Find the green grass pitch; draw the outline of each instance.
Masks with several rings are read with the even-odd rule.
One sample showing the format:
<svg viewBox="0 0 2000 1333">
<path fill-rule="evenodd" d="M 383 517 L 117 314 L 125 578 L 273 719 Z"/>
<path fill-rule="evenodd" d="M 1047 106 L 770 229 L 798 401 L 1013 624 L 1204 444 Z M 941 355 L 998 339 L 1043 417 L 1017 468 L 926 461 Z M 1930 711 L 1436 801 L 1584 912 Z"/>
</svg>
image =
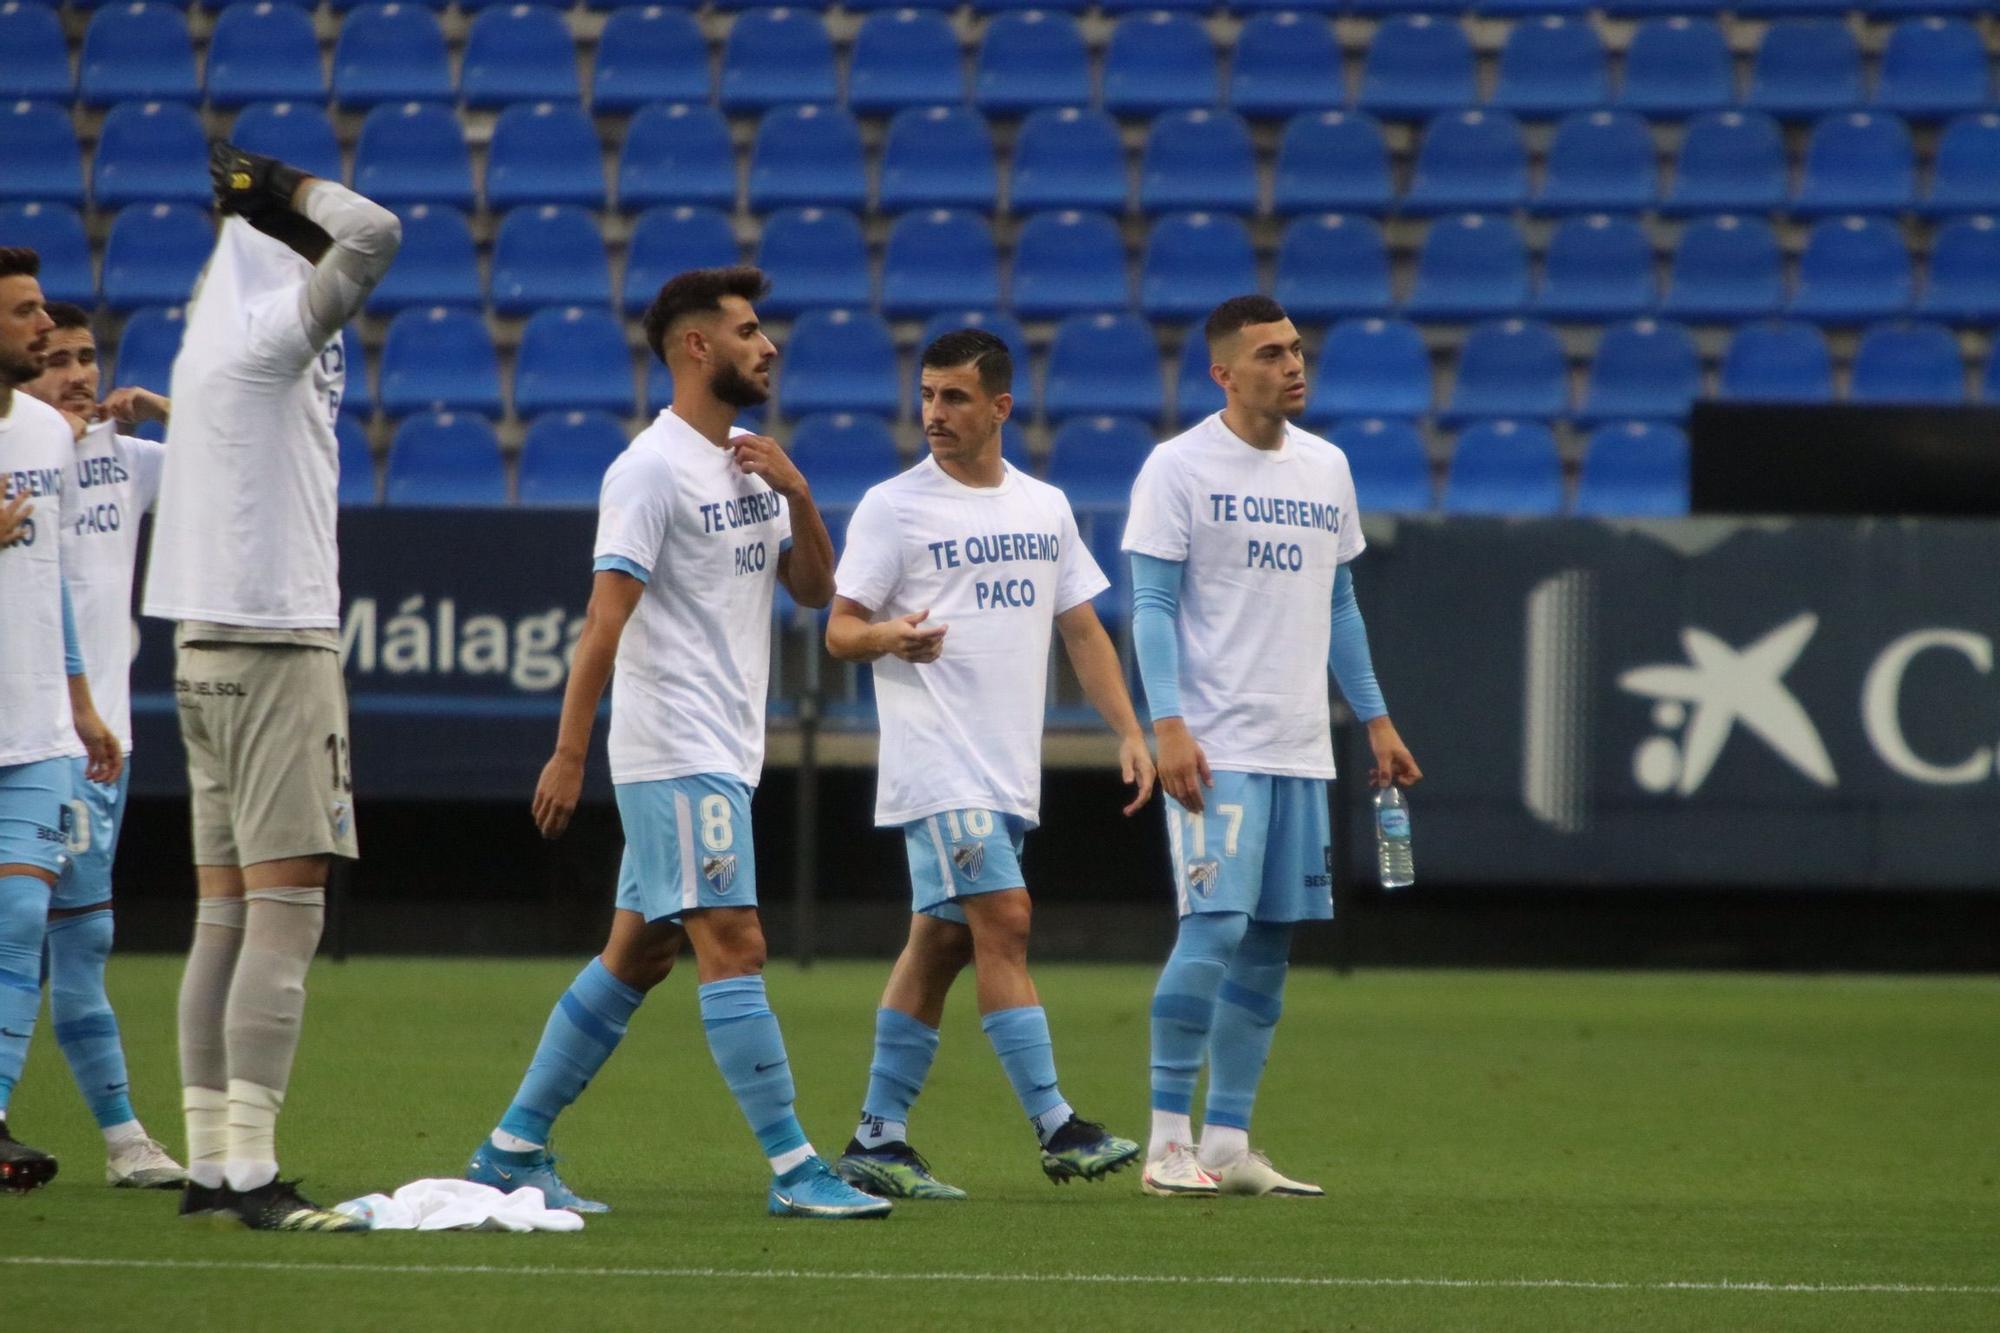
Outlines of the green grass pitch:
<svg viewBox="0 0 2000 1333">
<path fill-rule="evenodd" d="M 914 1133 L 940 1174 L 972 1191 L 967 1204 L 905 1204 L 885 1223 L 812 1223 L 763 1217 L 764 1167 L 705 1050 L 686 971 L 655 993 L 613 1061 L 558 1129 L 571 1183 L 616 1208 L 578 1235 L 256 1235 L 183 1228 L 172 1196 L 107 1190 L 97 1138 L 45 1024 L 13 1110 L 17 1132 L 63 1157 L 63 1175 L 43 1192 L 0 1199 L 0 1321 L 8 1330 L 311 1327 L 369 1329 L 964 1328 L 1993 1329 L 2000 1320 L 2000 981 L 1939 979 L 1381 972 L 1342 977 L 1295 968 L 1255 1134 L 1283 1168 L 1328 1185 L 1327 1201 L 1145 1199 L 1132 1172 L 1096 1185 L 1049 1186 L 962 983 Z M 505 1105 L 554 999 L 576 966 L 569 962 L 373 960 L 315 967 L 304 1044 L 279 1137 L 283 1163 L 323 1202 L 457 1170 Z M 1143 1138 L 1149 970 L 1051 965 L 1037 971 L 1067 1095 L 1085 1113 Z M 865 1081 L 875 999 L 887 965 L 843 963 L 771 974 L 809 1132 L 830 1156 L 846 1141 Z M 118 957 L 111 972 L 142 1117 L 178 1150 L 173 1022 L 177 959 Z"/>
</svg>

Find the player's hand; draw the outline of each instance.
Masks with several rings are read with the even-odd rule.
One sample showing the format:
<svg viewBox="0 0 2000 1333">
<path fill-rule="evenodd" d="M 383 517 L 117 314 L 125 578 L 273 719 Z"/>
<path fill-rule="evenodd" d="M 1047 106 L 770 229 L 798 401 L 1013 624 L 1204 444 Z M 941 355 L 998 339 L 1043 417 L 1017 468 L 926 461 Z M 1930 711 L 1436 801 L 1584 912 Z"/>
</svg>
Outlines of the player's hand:
<svg viewBox="0 0 2000 1333">
<path fill-rule="evenodd" d="M 219 212 L 237 214 L 249 219 L 277 209 L 289 209 L 300 185 L 308 178 L 306 173 L 276 158 L 245 151 L 219 139 L 211 145 L 209 169 Z"/>
<path fill-rule="evenodd" d="M 1121 741 L 1119 753 L 1121 775 L 1124 781 L 1137 787 L 1134 798 L 1122 811 L 1128 818 L 1146 805 L 1153 793 L 1157 769 L 1142 735 L 1135 735 Z"/>
<path fill-rule="evenodd" d="M 112 420 L 123 426 L 134 426 L 151 421 L 166 422 L 172 410 L 170 400 L 164 396 L 137 386 L 127 386 L 113 391 L 98 405 L 97 414 L 98 420 Z"/>
<path fill-rule="evenodd" d="M 81 416 L 64 409 L 58 409 L 60 413 L 71 430 L 74 441 L 80 441 L 91 424 Z"/>
<path fill-rule="evenodd" d="M 0 500 L 0 550 L 8 547 L 23 539 L 32 529 L 30 517 L 35 507 L 26 495 L 22 494 L 10 500 Z"/>
<path fill-rule="evenodd" d="M 761 478 L 776 492 L 789 499 L 795 499 L 807 493 L 808 487 L 803 475 L 783 449 L 773 438 L 759 435 L 745 435 L 732 438 L 731 445 L 738 469 L 744 474 Z"/>
<path fill-rule="evenodd" d="M 924 625 L 930 613 L 928 608 L 886 621 L 876 627 L 884 652 L 914 664 L 922 664 L 936 661 L 941 654 L 948 624 Z"/>
<path fill-rule="evenodd" d="M 532 811 L 537 828 L 545 839 L 558 839 L 565 831 L 580 800 L 583 772 L 583 762 L 562 754 L 558 754 L 551 758 L 541 773 L 533 800 Z"/>
<path fill-rule="evenodd" d="M 1158 777 L 1164 791 L 1191 813 L 1203 813 L 1205 801 L 1203 790 L 1214 786 L 1213 775 L 1204 751 L 1179 718 L 1168 718 L 1156 723 L 1155 730 L 1158 752 Z"/>
<path fill-rule="evenodd" d="M 1369 775 L 1372 787 L 1411 786 L 1422 780 L 1423 774 L 1391 722 L 1385 716 L 1371 720 L 1367 725 L 1369 742 L 1375 758 L 1375 764 Z"/>
<path fill-rule="evenodd" d="M 75 714 L 73 720 L 76 733 L 86 747 L 87 757 L 86 777 L 93 782 L 108 786 L 116 783 L 123 768 L 122 749 L 117 738 L 94 710 Z"/>
</svg>

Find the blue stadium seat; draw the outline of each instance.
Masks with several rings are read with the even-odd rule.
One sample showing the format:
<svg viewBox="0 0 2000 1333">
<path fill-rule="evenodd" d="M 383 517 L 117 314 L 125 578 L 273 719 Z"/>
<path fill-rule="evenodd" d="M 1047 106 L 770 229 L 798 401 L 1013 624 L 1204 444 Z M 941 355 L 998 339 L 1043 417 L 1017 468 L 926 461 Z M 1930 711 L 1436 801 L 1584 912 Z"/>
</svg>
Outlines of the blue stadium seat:
<svg viewBox="0 0 2000 1333">
<path fill-rule="evenodd" d="M 1366 216 L 1328 213 L 1297 218 L 1287 226 L 1280 241 L 1273 296 L 1298 323 L 1316 324 L 1347 316 L 1383 313 L 1392 305 L 1389 258 L 1379 226 Z"/>
<path fill-rule="evenodd" d="M 1636 315 L 1653 307 L 1658 295 L 1655 260 L 1649 235 L 1637 219 L 1593 213 L 1564 220 L 1553 233 L 1545 255 L 1541 285 L 1534 304 L 1535 313 L 1549 319 L 1598 320 Z"/>
<path fill-rule="evenodd" d="M 1000 303 L 999 265 L 991 227 L 983 216 L 966 210 L 933 209 L 904 214 L 891 226 L 884 252 L 880 308 L 891 317 L 927 317 L 943 309 L 997 307 Z"/>
<path fill-rule="evenodd" d="M 1727 215 L 1697 220 L 1685 229 L 1673 258 L 1668 287 L 1661 306 L 1662 314 L 1689 320 L 1737 320 L 1774 314 L 1784 303 L 1783 261 L 1771 227 L 1758 217 Z"/>
<path fill-rule="evenodd" d="M 118 339 L 115 376 L 104 379 L 104 388 L 138 386 L 165 393 L 170 385 L 172 364 L 180 349 L 185 327 L 183 307 L 145 307 L 131 313 L 125 323 Z"/>
<path fill-rule="evenodd" d="M 1140 307 L 1151 318 L 1182 322 L 1203 319 L 1224 299 L 1258 290 L 1256 263 L 1250 235 L 1242 221 L 1232 216 L 1203 212 L 1167 216 L 1153 225 L 1142 261 Z"/>
<path fill-rule="evenodd" d="M 1798 265 L 1797 288 L 1789 310 L 1796 316 L 1834 322 L 1857 322 L 1901 314 L 1910 308 L 1915 293 L 1912 259 L 1894 222 L 1860 215 L 1822 219 L 1812 227 Z"/>
<path fill-rule="evenodd" d="M 1067 418 L 1053 435 L 1046 479 L 1063 491 L 1072 504 L 1114 506 L 1128 503 L 1136 476 L 1156 440 L 1145 421 L 1114 415 L 1084 415 Z M 1115 566 L 1104 571 L 1113 582 L 1118 582 Z"/>
<path fill-rule="evenodd" d="M 1252 15 L 1246 19 L 1236 42 L 1229 84 L 1229 106 L 1240 114 L 1253 118 L 1275 118 L 1341 106 L 1345 100 L 1340 53 L 1329 21 L 1318 15 L 1287 10 Z"/>
<path fill-rule="evenodd" d="M 771 279 L 772 291 L 760 305 L 761 313 L 780 317 L 818 306 L 863 308 L 874 303 L 865 241 L 858 220 L 847 210 L 807 208 L 783 210 L 765 219 L 756 261 Z"/>
<path fill-rule="evenodd" d="M 364 421 L 375 414 L 375 399 L 368 360 L 362 338 L 355 323 L 351 322 L 342 329 L 341 340 L 344 381 L 341 397 L 337 406 L 339 412 L 351 414 Z"/>
<path fill-rule="evenodd" d="M 175 102 L 127 102 L 114 107 L 104 119 L 92 174 L 94 202 L 101 209 L 116 209 L 132 203 L 166 201 L 209 207 L 214 197 L 207 166 L 208 146 L 199 117 L 191 107 Z"/>
<path fill-rule="evenodd" d="M 1919 314 L 1958 323 L 1983 323 L 2000 319 L 2000 227 L 1991 216 L 1983 215 L 1953 220 L 1934 232 L 1924 294 L 1918 308 Z"/>
<path fill-rule="evenodd" d="M 1059 325 L 1049 352 L 1042 402 L 1042 413 L 1052 422 L 1079 415 L 1120 414 L 1156 420 L 1161 415 L 1164 402 L 1160 350 L 1149 322 L 1136 315 L 1124 312 L 1071 316 Z"/>
<path fill-rule="evenodd" d="M 418 204 L 400 210 L 403 229 L 401 248 L 386 275 L 368 298 L 365 309 L 370 315 L 387 316 L 412 306 L 447 305 L 479 307 L 484 298 L 473 237 L 465 215 L 456 208 Z"/>
<path fill-rule="evenodd" d="M 1470 425 L 1457 438 L 1443 495 L 1442 510 L 1451 514 L 1520 517 L 1560 514 L 1564 502 L 1561 465 L 1554 438 L 1546 424 L 1530 420 L 1489 420 Z"/>
<path fill-rule="evenodd" d="M 1946 128 L 1937 142 L 1930 187 L 1923 203 L 1926 211 L 1935 214 L 2000 211 L 2000 114 L 1988 112 L 1956 118 Z"/>
<path fill-rule="evenodd" d="M 569 204 L 599 212 L 606 204 L 602 149 L 592 119 L 574 103 L 542 102 L 509 105 L 496 120 L 488 152 L 485 185 L 486 205 L 495 212 L 535 204 Z"/>
<path fill-rule="evenodd" d="M 193 53 L 185 16 L 169 4 L 135 2 L 99 9 L 90 20 L 81 48 L 77 97 L 85 106 L 102 107 L 125 101 L 164 100 L 194 103 L 200 98 Z"/>
<path fill-rule="evenodd" d="M 1257 212 L 1259 190 L 1248 123 L 1235 113 L 1202 109 L 1164 113 L 1155 120 L 1149 130 L 1141 164 L 1139 202 L 1141 210 L 1150 215 L 1200 208 L 1245 215 Z"/>
<path fill-rule="evenodd" d="M 599 501 L 604 474 L 628 443 L 620 421 L 603 412 L 572 411 L 545 414 L 532 422 L 524 437 L 517 473 L 518 497 L 521 505 L 579 507 L 592 507 Z"/>
<path fill-rule="evenodd" d="M 1811 213 L 1876 211 L 1899 212 L 1912 206 L 1915 198 L 1915 155 L 1909 132 L 1901 118 L 1890 114 L 1855 111 L 1826 116 L 1814 126 L 1806 149 L 1801 183 L 1793 205 L 1796 211 Z"/>
<path fill-rule="evenodd" d="M 790 450 L 811 482 L 815 498 L 824 506 L 845 507 L 858 502 L 866 490 L 901 470 L 903 466 L 888 424 L 879 417 L 844 413 L 827 413 L 801 419 L 793 433 Z"/>
<path fill-rule="evenodd" d="M 852 115 L 835 106 L 803 105 L 773 108 L 765 113 L 759 125 L 751 153 L 748 181 L 748 201 L 752 212 L 763 213 L 780 208 L 814 206 L 839 207 L 859 211 L 867 207 L 868 189 L 859 127 Z"/>
<path fill-rule="evenodd" d="M 964 103 L 966 96 L 964 63 L 957 37 L 946 16 L 928 10 L 900 8 L 867 16 L 854 40 L 848 76 L 848 105 L 859 114 L 893 113 L 902 109 Z"/>
<path fill-rule="evenodd" d="M 1651 208 L 1658 196 L 1657 155 L 1647 123 L 1635 113 L 1613 109 L 1572 113 L 1557 125 L 1548 150 L 1543 183 L 1534 204 L 1541 210 L 1555 212 L 1633 211 Z"/>
<path fill-rule="evenodd" d="M 1856 403 L 1917 403 L 1956 404 L 1966 399 L 1964 362 L 1955 335 L 1939 324 L 1913 321 L 1873 325 L 1864 331 L 1853 360 L 1849 398 Z"/>
<path fill-rule="evenodd" d="M 1075 210 L 1039 212 L 1028 219 L 1018 233 L 1012 275 L 1012 306 L 1024 319 L 1054 318 L 1077 312 L 1126 307 L 1131 297 L 1123 242 L 1117 223 L 1100 213 Z"/>
<path fill-rule="evenodd" d="M 1903 20 L 1892 29 L 1879 61 L 1873 104 L 1879 110 L 1898 113 L 1913 119 L 1941 119 L 1954 114 L 1977 111 L 1990 101 L 1992 82 L 1987 51 L 1977 29 L 1965 19 L 1933 16 Z"/>
<path fill-rule="evenodd" d="M 435 12 L 412 3 L 367 4 L 350 12 L 343 20 L 333 54 L 332 87 L 335 101 L 342 109 L 365 109 L 382 104 L 408 101 L 449 102 L 455 97 L 444 40 Z"/>
<path fill-rule="evenodd" d="M 1855 105 L 1863 100 L 1861 55 L 1853 36 L 1842 19 L 1779 20 L 1769 26 L 1754 58 L 1745 104 L 1783 117 L 1810 117 Z"/>
<path fill-rule="evenodd" d="M 637 218 L 628 241 L 622 289 L 622 306 L 629 313 L 640 313 L 652 302 L 661 286 L 674 275 L 692 269 L 730 266 L 741 262 L 741 254 L 729 216 L 717 209 L 698 205 L 651 208 Z"/>
<path fill-rule="evenodd" d="M 977 55 L 974 79 L 974 103 L 989 115 L 1018 115 L 1041 108 L 1083 106 L 1092 103 L 1090 64 L 1079 27 L 1073 17 L 1057 12 L 1032 10 L 999 14 L 989 26 Z"/>
<path fill-rule="evenodd" d="M 354 161 L 354 188 L 366 197 L 388 206 L 427 202 L 471 210 L 475 204 L 469 153 L 457 118 L 448 107 L 412 102 L 375 107 L 364 119 L 356 145 Z"/>
<path fill-rule="evenodd" d="M 886 214 L 916 208 L 945 207 L 990 212 L 997 207 L 999 186 L 993 139 L 982 115 L 964 106 L 911 107 L 897 113 L 890 123 L 881 156 L 878 206 Z"/>
<path fill-rule="evenodd" d="M 1735 331 L 1721 365 L 1719 397 L 1735 400 L 1827 402 L 1833 399 L 1833 363 L 1825 334 L 1813 324 L 1776 320 L 1744 325 Z"/>
<path fill-rule="evenodd" d="M 0 51 L 8 52 L 6 62 L 0 69 L 0 96 L 68 104 L 75 88 L 67 40 L 55 7 L 36 0 L 10 0 L 0 7 Z"/>
<path fill-rule="evenodd" d="M 210 41 L 205 70 L 207 99 L 212 107 L 231 108 L 258 101 L 295 101 L 308 104 L 325 102 L 326 88 L 318 42 L 310 16 L 296 4 L 263 2 L 230 4 L 217 15 Z"/>
<path fill-rule="evenodd" d="M 364 426 L 351 415 L 344 413 L 336 419 L 335 430 L 338 446 L 339 485 L 337 494 L 339 507 L 364 507 L 376 504 L 378 495 L 374 461 Z"/>
<path fill-rule="evenodd" d="M 1608 59 L 1603 46 L 1587 16 L 1547 15 L 1515 23 L 1499 56 L 1497 84 L 1488 105 L 1531 118 L 1552 118 L 1571 112 L 1604 106 L 1611 101 Z"/>
<path fill-rule="evenodd" d="M 1590 0 L 1476 0 L 1473 9 L 1477 16 L 1483 18 L 1505 17 L 1530 18 L 1545 15 L 1577 16 L 1585 14 L 1594 6 Z"/>
<path fill-rule="evenodd" d="M 480 108 L 499 107 L 518 102 L 568 102 L 578 100 L 580 94 L 576 45 L 562 16 L 543 4 L 520 3 L 485 9 L 472 19 L 464 51 L 459 90 L 466 107 Z"/>
<path fill-rule="evenodd" d="M 1635 32 L 1626 53 L 1617 105 L 1624 109 L 1649 116 L 1689 116 L 1726 107 L 1735 100 L 1733 64 L 1725 38 L 1713 18 L 1680 16 L 1646 19 Z"/>
<path fill-rule="evenodd" d="M 1382 212 L 1391 207 L 1393 195 L 1388 154 L 1381 125 L 1371 117 L 1341 110 L 1302 114 L 1289 122 L 1280 140 L 1276 162 L 1273 211 L 1281 215 L 1309 212 Z"/>
<path fill-rule="evenodd" d="M 1561 417 L 1569 411 L 1568 373 L 1561 343 L 1554 331 L 1540 321 L 1506 318 L 1477 326 L 1465 336 L 1447 416 L 1460 420 L 1478 417 Z"/>
<path fill-rule="evenodd" d="M 1525 203 L 1528 189 L 1528 158 L 1519 123 L 1508 112 L 1473 109 L 1438 116 L 1428 123 L 1416 155 L 1412 183 L 1402 202 L 1405 211 L 1415 213 L 1511 210 Z"/>
<path fill-rule="evenodd" d="M 731 211 L 735 208 L 737 192 L 736 164 L 727 122 L 716 108 L 703 104 L 649 105 L 630 119 L 619 158 L 617 184 L 618 208 L 634 212 L 664 204 L 700 204 Z"/>
<path fill-rule="evenodd" d="M 98 304 L 90 244 L 81 219 L 74 207 L 58 203 L 25 202 L 0 204 L 0 244 L 36 249 L 42 262 L 39 280 L 47 299 L 67 301 L 90 308 Z"/>
<path fill-rule="evenodd" d="M 481 416 L 444 412 L 413 416 L 398 427 L 388 455 L 385 483 L 385 502 L 392 506 L 459 507 L 499 506 L 507 502 L 507 481 L 498 442 L 490 425 Z"/>
<path fill-rule="evenodd" d="M 493 246 L 490 298 L 494 310 L 501 315 L 526 315 L 546 305 L 589 305 L 611 307 L 612 299 L 608 258 L 600 228 L 589 213 L 569 205 L 542 205 L 519 208 L 501 218 Z"/>
<path fill-rule="evenodd" d="M 1635 421 L 1603 426 L 1591 435 L 1580 471 L 1573 513 L 1584 516 L 1619 517 L 1675 517 L 1687 514 L 1689 507 L 1689 445 L 1685 435 L 1676 425 Z"/>
<path fill-rule="evenodd" d="M 1462 29 L 1453 18 L 1428 14 L 1391 17 L 1380 24 L 1367 51 L 1361 77 L 1358 104 L 1363 109 L 1387 118 L 1420 118 L 1476 103 L 1477 99 L 1473 51 Z"/>
<path fill-rule="evenodd" d="M 1741 19 L 1759 18 L 1770 19 L 1829 16 L 1842 17 L 1851 6 L 1848 0 L 1732 0 L 1732 14 Z"/>
<path fill-rule="evenodd" d="M 334 14 L 343 16 L 368 3 L 376 3 L 378 0 L 327 0 Z M 449 0 L 415 0 L 415 3 L 441 13 L 448 7 Z M 478 7 L 476 3 L 465 7 L 468 11 Z"/>
<path fill-rule="evenodd" d="M 1693 340 L 1682 325 L 1647 318 L 1605 329 L 1587 377 L 1579 419 L 1588 423 L 1621 419 L 1681 419 L 1701 392 L 1700 363 Z"/>
<path fill-rule="evenodd" d="M 1175 382 L 1174 418 L 1179 428 L 1183 429 L 1223 408 L 1226 396 L 1210 375 L 1211 361 L 1202 329 L 1197 325 L 1187 331 L 1177 363 Z"/>
<path fill-rule="evenodd" d="M 947 333 L 963 329 L 978 328 L 992 333 L 1006 343 L 1023 375 L 1029 352 L 1029 343 L 1020 322 L 1011 316 L 990 310 L 963 309 L 940 312 L 926 321 L 915 346 L 919 354 L 935 339 Z"/>
<path fill-rule="evenodd" d="M 503 410 L 498 358 L 483 317 L 478 313 L 441 307 L 404 310 L 390 322 L 380 359 L 379 406 L 391 419 L 429 411 L 463 411 L 498 418 Z"/>
<path fill-rule="evenodd" d="M 1433 400 L 1431 360 L 1421 332 L 1405 319 L 1367 319 L 1346 320 L 1329 330 L 1310 389 L 1307 420 L 1322 424 L 1353 417 L 1422 417 L 1430 414 Z"/>
<path fill-rule="evenodd" d="M 325 110 L 320 105 L 294 102 L 257 103 L 244 107 L 237 115 L 229 135 L 231 142 L 248 151 L 276 157 L 324 179 L 344 181 L 346 176 L 339 144 Z"/>
<path fill-rule="evenodd" d="M 67 108 L 23 99 L 0 107 L 0 160 L 8 165 L 0 175 L 0 201 L 40 200 L 77 206 L 85 201 L 80 148 Z"/>
<path fill-rule="evenodd" d="M 185 303 L 214 246 L 215 230 L 208 212 L 182 203 L 129 204 L 114 217 L 103 253 L 102 298 L 113 311 L 126 311 L 149 305 L 177 305 Z M 51 288 L 47 269 L 42 276 L 45 290 Z"/>
<path fill-rule="evenodd" d="M 785 417 L 797 418 L 823 412 L 851 412 L 894 418 L 900 402 L 896 348 L 885 321 L 868 310 L 822 309 L 806 312 L 794 322 L 779 365 L 778 400 Z"/>
<path fill-rule="evenodd" d="M 1781 130 L 1774 119 L 1757 111 L 1731 111 L 1702 115 L 1687 126 L 1676 163 L 1672 185 L 1662 205 L 1666 211 L 1682 213 L 1734 211 L 1758 212 L 1783 208 L 1787 194 L 1787 166 Z"/>
<path fill-rule="evenodd" d="M 1526 244 L 1518 228 L 1507 217 L 1472 214 L 1436 220 L 1430 227 L 1419 252 L 1414 287 L 1406 303 L 1406 312 L 1417 318 L 1442 319 L 1478 318 L 1525 308 L 1529 302 L 1529 265 Z"/>
<path fill-rule="evenodd" d="M 649 4 L 616 10 L 607 19 L 596 49 L 592 83 L 592 110 L 599 114 L 629 114 L 653 103 L 707 103 L 712 92 L 707 43 L 692 15 L 680 9 Z"/>
<path fill-rule="evenodd" d="M 1879 20 L 1911 15 L 1946 14 L 1975 14 L 1983 10 L 1982 0 L 1867 0 L 1863 7 L 1869 18 Z"/>
<path fill-rule="evenodd" d="M 1102 112 L 1072 107 L 1036 110 L 1025 119 L 1016 138 L 1012 158 L 1009 198 L 1011 210 L 1018 214 L 1048 209 L 1094 209 L 1116 214 L 1125 212 L 1128 190 L 1124 154 L 1116 122 Z"/>
<path fill-rule="evenodd" d="M 835 103 L 839 97 L 832 46 L 820 16 L 816 11 L 782 7 L 750 10 L 737 16 L 725 43 L 719 89 L 720 106 L 731 114 L 760 112 L 787 103 Z"/>
<path fill-rule="evenodd" d="M 541 308 L 527 320 L 522 332 L 513 381 L 513 405 L 516 416 L 526 420 L 545 412 L 599 410 L 622 417 L 632 414 L 635 397 L 632 357 L 619 323 L 605 310 L 573 306 Z"/>
<path fill-rule="evenodd" d="M 644 415 L 654 416 L 669 406 L 673 394 L 671 374 L 657 356 L 649 353 L 646 360 Z M 739 412 L 737 422 L 751 429 L 751 413 Z M 766 408 L 760 407 L 755 413 L 761 414 Z"/>
<path fill-rule="evenodd" d="M 1371 417 L 1345 422 L 1332 434 L 1331 441 L 1345 453 L 1355 485 L 1357 500 L 1363 513 L 1423 513 L 1435 506 L 1434 484 L 1420 431 L 1409 421 Z"/>
<path fill-rule="evenodd" d="M 1222 100 L 1217 52 L 1204 26 L 1192 16 L 1155 10 L 1118 19 L 1109 40 L 1102 71 L 1102 104 L 1107 111 L 1117 115 L 1151 116 L 1164 111 L 1214 107 Z"/>
</svg>

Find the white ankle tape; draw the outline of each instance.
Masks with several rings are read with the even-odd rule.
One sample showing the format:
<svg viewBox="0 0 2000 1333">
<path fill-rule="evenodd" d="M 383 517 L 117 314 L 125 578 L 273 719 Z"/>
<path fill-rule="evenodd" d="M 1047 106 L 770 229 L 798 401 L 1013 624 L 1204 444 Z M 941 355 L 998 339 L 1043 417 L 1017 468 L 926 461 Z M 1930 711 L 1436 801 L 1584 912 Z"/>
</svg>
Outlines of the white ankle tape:
<svg viewBox="0 0 2000 1333">
<path fill-rule="evenodd" d="M 324 888 L 273 888 L 248 891 L 244 896 L 245 901 L 281 903 L 309 906 L 324 906 L 325 901 Z"/>
<path fill-rule="evenodd" d="M 206 925 L 238 930 L 243 929 L 246 909 L 245 901 L 239 897 L 211 897 L 198 900 L 195 920 L 197 925 Z"/>
</svg>

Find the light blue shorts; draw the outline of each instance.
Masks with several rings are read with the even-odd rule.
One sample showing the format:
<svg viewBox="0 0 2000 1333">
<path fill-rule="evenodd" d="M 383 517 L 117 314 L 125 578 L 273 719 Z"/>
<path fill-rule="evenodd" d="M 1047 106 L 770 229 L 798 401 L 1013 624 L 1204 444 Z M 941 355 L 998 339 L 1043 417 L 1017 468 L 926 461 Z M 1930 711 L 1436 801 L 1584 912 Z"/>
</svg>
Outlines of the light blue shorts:
<svg viewBox="0 0 2000 1333">
<path fill-rule="evenodd" d="M 1332 919 L 1332 848 L 1326 780 L 1218 770 L 1213 787 L 1203 791 L 1205 812 L 1193 815 L 1170 797 L 1165 803 L 1179 914 L 1241 912 L 1260 922 L 1277 923 Z"/>
<path fill-rule="evenodd" d="M 1019 859 L 1029 824 L 1020 817 L 977 808 L 939 812 L 903 825 L 913 896 L 913 912 L 963 924 L 967 920 L 956 899 L 1026 886 Z"/>
<path fill-rule="evenodd" d="M 734 776 L 702 774 L 677 778 L 615 785 L 614 789 L 626 841 L 617 894 L 617 908 L 639 912 L 646 921 L 676 920 L 692 909 L 756 906 L 756 875 L 750 811 L 751 788 Z"/>
<path fill-rule="evenodd" d="M 72 761 L 66 757 L 0 767 L 0 864 L 27 864 L 61 875 L 71 863 L 73 842 L 78 838 L 76 809 L 73 805 Z"/>
<path fill-rule="evenodd" d="M 131 769 L 129 755 L 116 784 L 108 787 L 86 778 L 87 759 L 70 759 L 73 791 L 69 804 L 72 815 L 70 867 L 56 885 L 50 904 L 52 909 L 73 909 L 108 902 L 112 897 L 112 872 L 127 799 Z"/>
</svg>

